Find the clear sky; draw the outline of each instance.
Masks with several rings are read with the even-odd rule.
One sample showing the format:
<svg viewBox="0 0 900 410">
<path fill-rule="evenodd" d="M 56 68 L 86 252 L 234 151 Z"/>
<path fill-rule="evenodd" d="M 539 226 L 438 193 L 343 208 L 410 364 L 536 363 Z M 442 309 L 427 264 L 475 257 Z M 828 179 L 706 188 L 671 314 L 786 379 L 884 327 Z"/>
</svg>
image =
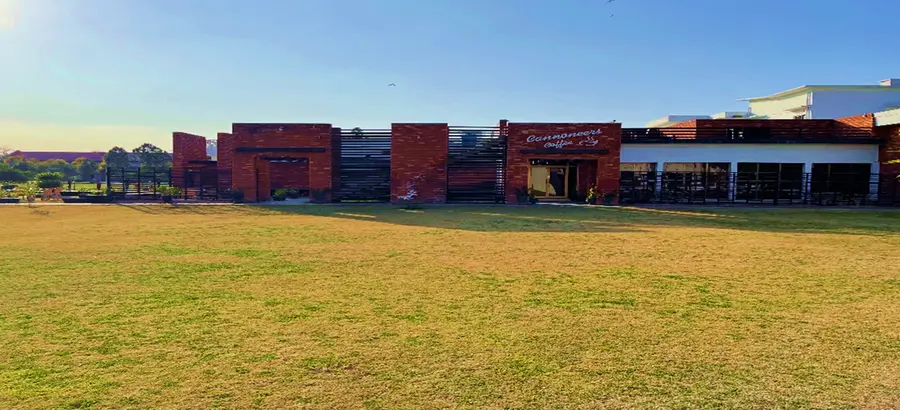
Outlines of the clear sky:
<svg viewBox="0 0 900 410">
<path fill-rule="evenodd" d="M 897 0 L 836 1 L 828 0 L 591 0 L 0 0 L 0 145 L 25 150 L 105 150 L 116 144 L 129 149 L 148 141 L 170 150 L 172 130 L 214 136 L 217 131 L 229 131 L 231 122 L 321 122 L 343 127 L 388 128 L 391 122 L 447 122 L 453 125 L 492 125 L 502 118 L 514 121 L 618 121 L 633 127 L 668 114 L 705 114 L 746 108 L 737 98 L 763 95 L 806 84 L 874 84 L 884 78 L 900 76 L 900 54 L 896 48 Z"/>
</svg>

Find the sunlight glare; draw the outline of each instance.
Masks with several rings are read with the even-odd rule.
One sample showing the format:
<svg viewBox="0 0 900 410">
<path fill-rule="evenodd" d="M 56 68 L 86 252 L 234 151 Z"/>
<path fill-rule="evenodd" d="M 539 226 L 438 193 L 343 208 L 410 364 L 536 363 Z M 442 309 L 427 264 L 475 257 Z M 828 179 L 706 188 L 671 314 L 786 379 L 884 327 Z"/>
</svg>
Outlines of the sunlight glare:
<svg viewBox="0 0 900 410">
<path fill-rule="evenodd" d="M 14 27 L 16 21 L 17 9 L 19 5 L 19 0 L 0 0 L 0 29 L 10 29 Z"/>
</svg>

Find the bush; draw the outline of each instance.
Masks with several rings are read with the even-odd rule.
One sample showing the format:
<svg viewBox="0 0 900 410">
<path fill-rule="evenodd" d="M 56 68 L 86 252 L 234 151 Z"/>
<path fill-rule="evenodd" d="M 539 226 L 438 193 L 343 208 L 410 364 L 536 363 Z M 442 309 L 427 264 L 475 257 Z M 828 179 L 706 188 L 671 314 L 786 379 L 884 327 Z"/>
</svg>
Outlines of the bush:
<svg viewBox="0 0 900 410">
<path fill-rule="evenodd" d="M 25 182 L 29 180 L 28 174 L 20 170 L 12 168 L 6 167 L 0 167 L 0 181 L 17 182 Z"/>
<path fill-rule="evenodd" d="M 182 191 L 178 187 L 174 186 L 159 186 L 156 191 L 161 195 L 164 196 L 177 197 L 181 195 Z"/>
<path fill-rule="evenodd" d="M 19 197 L 32 204 L 41 193 L 41 189 L 36 181 L 31 181 L 21 186 L 19 186 L 16 192 Z"/>
<path fill-rule="evenodd" d="M 272 195 L 272 199 L 277 201 L 281 201 L 286 199 L 288 194 L 288 190 L 286 189 L 276 189 Z"/>
<path fill-rule="evenodd" d="M 39 188 L 47 189 L 50 188 L 58 188 L 62 186 L 65 177 L 62 173 L 56 172 L 44 172 L 36 175 L 35 180 L 37 183 Z"/>
</svg>

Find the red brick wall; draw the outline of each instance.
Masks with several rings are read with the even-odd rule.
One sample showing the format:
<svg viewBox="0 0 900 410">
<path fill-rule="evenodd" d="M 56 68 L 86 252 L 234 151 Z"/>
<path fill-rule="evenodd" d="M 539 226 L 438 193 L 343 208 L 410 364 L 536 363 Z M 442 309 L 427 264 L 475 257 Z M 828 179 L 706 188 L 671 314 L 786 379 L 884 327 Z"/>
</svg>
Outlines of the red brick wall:
<svg viewBox="0 0 900 410">
<path fill-rule="evenodd" d="M 270 184 L 272 189 L 288 188 L 286 189 L 299 188 L 304 189 L 309 188 L 309 164 L 306 162 L 271 162 L 269 165 Z"/>
<path fill-rule="evenodd" d="M 398 202 L 398 197 L 408 195 L 408 183 L 413 182 L 417 193 L 414 202 L 437 203 L 446 202 L 447 168 L 449 141 L 449 124 L 392 124 L 391 149 L 391 202 Z"/>
<path fill-rule="evenodd" d="M 708 119 L 692 120 L 679 123 L 667 128 L 676 130 L 667 133 L 664 128 L 661 134 L 674 136 L 678 138 L 712 138 L 721 136 L 716 131 L 728 128 L 768 128 L 772 137 L 795 138 L 818 138 L 855 137 L 868 138 L 873 136 L 871 132 L 874 120 L 871 114 L 832 120 L 828 119 L 812 120 L 778 119 Z M 697 131 L 683 131 L 684 128 L 695 128 Z"/>
<path fill-rule="evenodd" d="M 621 124 L 617 123 L 508 123 L 507 173 L 506 190 L 507 203 L 516 203 L 516 189 L 527 188 L 529 171 L 529 159 L 565 159 L 596 160 L 597 169 L 594 182 L 600 191 L 614 191 L 619 189 L 621 143 Z M 558 139 L 553 141 L 567 141 L 573 143 L 560 148 L 555 148 L 559 153 L 545 154 L 525 154 L 520 151 L 524 149 L 551 149 L 545 145 L 550 141 L 527 141 L 530 136 L 538 137 L 587 132 L 599 129 L 599 134 L 587 135 L 574 135 L 570 138 Z M 574 154 L 565 152 L 579 149 L 608 149 L 608 154 Z M 598 141 L 594 146 L 581 145 L 581 141 L 592 139 Z"/>
<path fill-rule="evenodd" d="M 260 152 L 234 152 L 232 171 L 232 187 L 243 191 L 247 201 L 262 201 L 270 199 L 270 167 L 268 161 L 261 159 L 265 157 L 308 158 L 309 190 L 332 189 L 332 128 L 330 124 L 233 124 L 233 145 L 235 150 L 244 147 L 267 148 L 322 148 L 326 152 L 306 153 L 295 153 L 268 151 Z M 257 194 L 257 170 L 259 174 L 259 185 Z M 330 193 L 325 199 L 330 202 Z"/>
<path fill-rule="evenodd" d="M 879 170 L 880 174 L 885 174 L 896 175 L 900 174 L 900 164 L 885 164 L 889 161 L 900 160 L 900 124 L 896 125 L 885 126 L 876 128 L 876 134 L 886 141 L 880 148 L 879 155 L 879 160 L 881 163 Z"/>
<path fill-rule="evenodd" d="M 223 192 L 231 189 L 231 178 L 233 159 L 233 135 L 229 133 L 217 133 L 217 159 L 218 181 L 218 188 L 220 192 Z"/>
<path fill-rule="evenodd" d="M 180 132 L 173 132 L 173 139 L 172 181 L 175 186 L 184 188 L 184 173 L 189 161 L 207 160 L 206 147 L 206 139 L 202 136 Z"/>
</svg>

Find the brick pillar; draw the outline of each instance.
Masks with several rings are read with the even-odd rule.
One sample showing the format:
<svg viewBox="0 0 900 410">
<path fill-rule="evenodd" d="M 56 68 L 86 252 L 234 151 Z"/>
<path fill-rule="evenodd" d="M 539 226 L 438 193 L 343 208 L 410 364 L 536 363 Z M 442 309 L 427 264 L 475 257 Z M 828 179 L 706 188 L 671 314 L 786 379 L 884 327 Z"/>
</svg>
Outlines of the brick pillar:
<svg viewBox="0 0 900 410">
<path fill-rule="evenodd" d="M 218 192 L 224 192 L 231 189 L 231 177 L 234 152 L 233 139 L 233 135 L 229 133 L 217 133 L 217 149 L 218 151 L 217 158 Z"/>
<path fill-rule="evenodd" d="M 336 194 L 340 189 L 341 152 L 341 136 L 342 128 L 332 127 L 331 144 L 332 166 L 332 194 Z"/>
<path fill-rule="evenodd" d="M 413 201 L 423 203 L 442 203 L 446 201 L 447 174 L 447 167 L 449 143 L 449 124 L 392 124 L 391 147 L 391 202 L 399 202 L 398 197 L 407 195 L 410 182 L 418 193 Z"/>
<path fill-rule="evenodd" d="M 202 161 L 207 159 L 206 148 L 206 137 L 180 132 L 173 132 L 172 175 L 172 181 L 174 185 L 183 188 L 185 183 L 184 177 L 188 162 L 198 160 Z"/>
</svg>

